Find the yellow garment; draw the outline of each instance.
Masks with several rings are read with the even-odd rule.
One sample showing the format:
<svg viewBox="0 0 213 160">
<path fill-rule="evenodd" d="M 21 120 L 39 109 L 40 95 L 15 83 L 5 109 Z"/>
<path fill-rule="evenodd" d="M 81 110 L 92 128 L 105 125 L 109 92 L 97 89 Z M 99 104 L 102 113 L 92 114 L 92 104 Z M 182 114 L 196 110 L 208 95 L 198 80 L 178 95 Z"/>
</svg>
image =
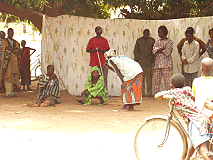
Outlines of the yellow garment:
<svg viewBox="0 0 213 160">
<path fill-rule="evenodd" d="M 20 86 L 20 75 L 19 71 L 18 62 L 17 56 L 13 53 L 11 53 L 10 61 L 9 61 L 8 65 L 7 70 L 4 76 L 4 82 L 12 83 L 17 85 L 18 89 Z M 2 42 L 2 51 L 1 68 L 0 75 L 1 75 L 5 52 L 6 47 L 10 46 L 9 45 L 7 39 L 4 39 Z M 17 41 L 13 40 L 16 47 L 19 48 L 20 48 L 20 44 Z"/>
<path fill-rule="evenodd" d="M 5 82 L 6 95 L 9 95 L 13 93 L 13 87 L 12 83 Z"/>
</svg>

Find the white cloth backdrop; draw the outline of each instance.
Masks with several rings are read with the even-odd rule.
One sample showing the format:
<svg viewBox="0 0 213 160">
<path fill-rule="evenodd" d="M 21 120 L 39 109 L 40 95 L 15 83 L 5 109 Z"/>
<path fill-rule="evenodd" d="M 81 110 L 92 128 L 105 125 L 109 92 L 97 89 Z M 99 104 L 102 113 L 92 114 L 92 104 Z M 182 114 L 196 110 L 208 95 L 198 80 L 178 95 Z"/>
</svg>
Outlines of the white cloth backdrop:
<svg viewBox="0 0 213 160">
<path fill-rule="evenodd" d="M 80 17 L 67 15 L 63 15 L 55 18 L 43 17 L 42 40 L 42 73 L 46 73 L 46 66 L 52 63 L 55 67 L 55 72 L 59 78 L 62 86 L 68 90 L 71 95 L 80 95 L 84 88 L 87 78 L 90 73 L 89 61 L 90 57 L 86 51 L 86 47 L 89 39 L 95 36 L 95 32 L 94 30 L 96 26 L 101 26 L 103 30 L 103 37 L 107 38 L 111 49 L 116 49 L 118 55 L 125 55 L 130 58 L 134 58 L 133 51 L 136 40 L 142 35 L 142 31 L 147 28 L 150 30 L 151 36 L 157 40 L 159 39 L 157 31 L 160 25 L 165 25 L 168 29 L 169 33 L 168 36 L 173 42 L 173 51 L 172 55 L 173 59 L 173 73 L 180 73 L 181 67 L 180 58 L 177 51 L 177 44 L 185 36 L 184 32 L 188 26 L 194 27 L 195 31 L 195 36 L 201 39 L 206 43 L 209 38 L 208 32 L 213 26 L 213 17 L 207 17 L 191 18 L 168 20 L 143 20 L 121 19 L 99 19 Z M 108 81 L 108 85 L 109 95 L 116 96 L 121 95 L 120 90 L 121 82 L 117 75 L 109 70 Z M 163 80 L 162 85 L 163 87 Z"/>
</svg>

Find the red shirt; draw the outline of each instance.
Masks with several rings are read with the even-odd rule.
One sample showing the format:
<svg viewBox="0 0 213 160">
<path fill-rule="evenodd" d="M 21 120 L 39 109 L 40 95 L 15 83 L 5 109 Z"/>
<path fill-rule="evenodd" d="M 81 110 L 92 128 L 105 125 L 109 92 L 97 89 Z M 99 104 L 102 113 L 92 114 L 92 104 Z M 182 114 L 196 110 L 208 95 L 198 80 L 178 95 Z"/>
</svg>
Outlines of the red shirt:
<svg viewBox="0 0 213 160">
<path fill-rule="evenodd" d="M 89 49 L 96 50 L 96 48 L 100 48 L 102 50 L 108 50 L 110 49 L 107 39 L 102 37 L 103 38 L 99 39 L 95 37 L 94 37 L 90 39 L 87 46 L 86 50 L 91 50 Z M 90 62 L 89 66 L 96 66 L 100 67 L 98 56 L 97 52 L 93 52 L 95 53 L 90 53 Z M 106 60 L 103 53 L 101 52 L 99 52 L 99 54 L 101 65 L 102 67 L 105 64 Z"/>
<path fill-rule="evenodd" d="M 21 58 L 20 62 L 21 66 L 21 70 L 23 70 L 25 67 L 25 63 L 30 63 L 30 48 L 29 47 L 25 47 L 25 49 L 21 48 Z"/>
<path fill-rule="evenodd" d="M 25 47 L 25 49 L 21 48 L 21 62 L 24 63 L 29 63 L 30 61 L 30 48 L 29 47 Z"/>
</svg>

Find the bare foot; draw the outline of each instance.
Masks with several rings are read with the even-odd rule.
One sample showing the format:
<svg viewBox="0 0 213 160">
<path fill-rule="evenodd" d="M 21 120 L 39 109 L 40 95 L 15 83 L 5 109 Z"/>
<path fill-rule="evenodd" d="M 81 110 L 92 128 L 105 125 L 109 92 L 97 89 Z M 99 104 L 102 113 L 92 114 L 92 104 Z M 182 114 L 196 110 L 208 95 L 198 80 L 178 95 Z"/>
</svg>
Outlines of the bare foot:
<svg viewBox="0 0 213 160">
<path fill-rule="evenodd" d="M 47 101 L 43 102 L 40 106 L 41 107 L 46 107 L 50 105 L 51 104 Z"/>
<path fill-rule="evenodd" d="M 31 102 L 29 102 L 27 106 L 32 107 L 39 107 L 39 105 Z"/>
<path fill-rule="evenodd" d="M 124 107 L 123 105 L 123 107 L 118 110 L 120 111 L 124 111 L 124 112 L 128 111 L 127 106 L 126 104 Z"/>
</svg>

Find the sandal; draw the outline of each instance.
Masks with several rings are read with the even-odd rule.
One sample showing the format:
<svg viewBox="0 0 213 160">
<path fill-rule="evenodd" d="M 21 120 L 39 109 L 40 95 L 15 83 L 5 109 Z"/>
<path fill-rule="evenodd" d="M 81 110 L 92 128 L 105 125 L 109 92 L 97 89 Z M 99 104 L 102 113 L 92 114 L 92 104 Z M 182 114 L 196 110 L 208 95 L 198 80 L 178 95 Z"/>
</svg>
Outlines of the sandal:
<svg viewBox="0 0 213 160">
<path fill-rule="evenodd" d="M 124 111 L 124 112 L 128 111 L 127 107 L 123 107 L 118 110 L 120 111 Z"/>
<path fill-rule="evenodd" d="M 106 105 L 104 104 L 106 103 L 102 103 L 98 104 L 98 106 Z"/>
<path fill-rule="evenodd" d="M 81 100 L 75 100 L 81 104 L 83 104 L 85 103 Z"/>
<path fill-rule="evenodd" d="M 16 95 L 12 93 L 13 94 L 6 94 L 6 97 L 12 97 Z"/>
<path fill-rule="evenodd" d="M 30 88 L 29 88 L 25 91 L 34 91 Z"/>
</svg>

